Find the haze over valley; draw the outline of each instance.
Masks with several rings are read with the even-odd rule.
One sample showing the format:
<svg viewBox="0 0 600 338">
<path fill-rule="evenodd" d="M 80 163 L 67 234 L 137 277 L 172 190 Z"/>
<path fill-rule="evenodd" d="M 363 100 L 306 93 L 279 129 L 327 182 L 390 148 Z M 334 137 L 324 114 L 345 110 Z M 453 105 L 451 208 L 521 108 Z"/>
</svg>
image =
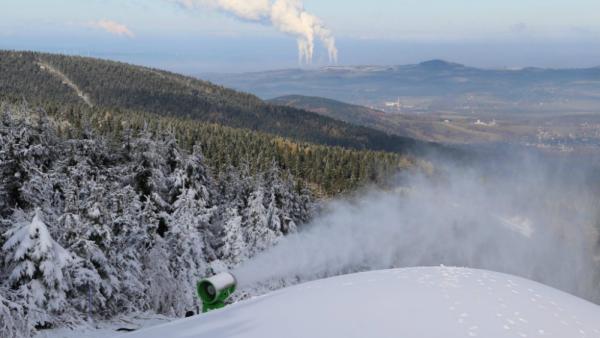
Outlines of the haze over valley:
<svg viewBox="0 0 600 338">
<path fill-rule="evenodd" d="M 596 151 L 600 143 L 600 121 L 598 117 L 598 108 L 600 101 L 600 68 L 566 69 L 525 68 L 521 69 L 480 69 L 439 60 L 431 60 L 414 65 L 400 66 L 388 66 L 325 67 L 315 70 L 294 69 L 242 74 L 206 74 L 212 81 L 250 92 L 276 103 L 305 109 L 354 123 L 365 125 L 395 134 L 444 143 L 492 143 L 507 142 L 561 151 Z M 362 106 L 362 111 L 345 106 L 342 102 Z M 340 102 L 327 101 L 322 99 L 332 99 Z"/>
</svg>

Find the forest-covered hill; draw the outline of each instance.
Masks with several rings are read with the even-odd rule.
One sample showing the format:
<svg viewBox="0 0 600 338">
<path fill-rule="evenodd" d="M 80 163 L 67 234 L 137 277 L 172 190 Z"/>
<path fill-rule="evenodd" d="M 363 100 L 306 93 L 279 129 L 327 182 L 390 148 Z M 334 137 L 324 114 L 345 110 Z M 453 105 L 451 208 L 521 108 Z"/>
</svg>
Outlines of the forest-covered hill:
<svg viewBox="0 0 600 338">
<path fill-rule="evenodd" d="M 34 104 L 45 104 L 50 101 L 64 105 L 81 105 L 102 108 L 131 110 L 155 113 L 166 116 L 185 117 L 200 121 L 217 123 L 228 126 L 266 132 L 301 141 L 354 148 L 388 151 L 403 153 L 419 151 L 437 146 L 409 138 L 391 135 L 369 128 L 354 125 L 295 108 L 269 104 L 252 95 L 239 92 L 196 79 L 164 71 L 116 62 L 89 58 L 29 52 L 0 51 L 0 95 L 9 99 L 25 99 Z"/>
<path fill-rule="evenodd" d="M 80 124 L 75 118 L 68 121 L 15 107 L 4 106 L 0 118 L 0 317 L 0 337 L 28 337 L 37 329 L 80 323 L 87 318 L 104 319 L 136 311 L 151 311 L 172 316 L 180 316 L 196 307 L 195 282 L 216 268 L 235 265 L 276 242 L 280 236 L 293 232 L 311 217 L 312 198 L 310 192 L 300 186 L 291 174 L 272 160 L 271 165 L 260 170 L 252 170 L 250 164 L 242 163 L 237 167 L 230 166 L 219 171 L 212 170 L 199 145 L 188 151 L 182 148 L 172 132 L 148 126 L 138 132 L 128 128 L 112 137 Z"/>
<path fill-rule="evenodd" d="M 386 118 L 386 113 L 382 111 L 362 106 L 347 103 L 327 98 L 319 97 L 296 95 L 287 95 L 268 100 L 268 102 L 278 105 L 292 107 L 309 111 L 325 116 L 357 125 L 361 125 L 380 130 L 387 131 L 386 129 L 391 129 L 390 134 L 398 133 L 398 131 L 387 127 Z"/>
<path fill-rule="evenodd" d="M 195 280 L 220 269 L 235 266 L 276 243 L 281 236 L 294 232 L 312 217 L 314 197 L 338 194 L 369 183 L 385 184 L 388 177 L 402 168 L 428 167 L 425 162 L 399 154 L 302 143 L 269 134 L 181 118 L 160 116 L 155 114 L 85 107 L 47 105 L 45 109 L 5 103 L 0 105 L 0 281 L 0 336 L 27 337 L 39 330 L 80 324 L 90 316 L 96 320 L 106 320 L 131 313 L 147 311 L 179 317 L 198 306 L 194 290 Z"/>
<path fill-rule="evenodd" d="M 399 170 L 418 168 L 432 171 L 431 165 L 412 153 L 418 143 L 300 110 L 272 105 L 251 96 L 171 73 L 107 61 L 32 53 L 0 52 L 0 276 L 0 336 L 27 337 L 42 329 L 82 324 L 86 319 L 105 320 L 130 313 L 147 311 L 176 317 L 198 308 L 194 284 L 202 276 L 237 265 L 276 243 L 281 236 L 294 232 L 313 217 L 315 199 L 351 191 L 363 185 L 388 183 L 388 179 Z"/>
</svg>

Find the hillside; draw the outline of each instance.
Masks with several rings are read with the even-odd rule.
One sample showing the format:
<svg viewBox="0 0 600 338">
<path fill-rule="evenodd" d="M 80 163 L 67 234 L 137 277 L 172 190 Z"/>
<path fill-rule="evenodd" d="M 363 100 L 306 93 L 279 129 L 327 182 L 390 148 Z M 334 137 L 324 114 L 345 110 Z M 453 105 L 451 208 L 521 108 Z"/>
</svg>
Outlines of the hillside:
<svg viewBox="0 0 600 338">
<path fill-rule="evenodd" d="M 214 268 L 233 267 L 276 243 L 281 237 L 299 230 L 315 214 L 315 197 L 333 196 L 368 184 L 386 184 L 389 177 L 400 170 L 419 167 L 414 159 L 395 153 L 361 150 L 299 142 L 265 133 L 203 122 L 194 119 L 88 106 L 84 98 L 89 98 L 73 80 L 64 85 L 74 90 L 83 104 L 44 104 L 45 110 L 23 104 L 0 103 L 0 248 L 5 255 L 0 264 L 0 337 L 28 337 L 45 329 L 81 325 L 92 317 L 95 321 L 111 320 L 134 313 L 147 312 L 178 318 L 198 306 L 194 292 L 195 280 L 212 273 Z"/>
<path fill-rule="evenodd" d="M 358 105 L 351 104 L 331 99 L 320 97 L 296 95 L 286 95 L 266 101 L 276 105 L 287 106 L 312 112 L 338 120 L 357 125 L 361 125 L 380 130 L 386 131 L 386 124 L 382 123 L 385 119 L 385 113 L 381 111 Z M 391 129 L 389 132 L 395 133 Z"/>
<path fill-rule="evenodd" d="M 42 104 L 52 102 L 62 105 L 90 106 L 98 108 L 142 111 L 168 116 L 182 117 L 234 127 L 270 133 L 302 141 L 355 148 L 400 152 L 418 151 L 423 146 L 427 148 L 434 147 L 409 138 L 394 136 L 368 128 L 353 125 L 299 109 L 269 104 L 252 95 L 239 92 L 193 78 L 158 70 L 109 61 L 80 57 L 45 54 L 41 53 L 2 51 L 0 55 L 0 96 L 14 100 L 25 99 L 31 103 Z"/>
<path fill-rule="evenodd" d="M 195 337 L 200 338 L 325 337 L 329 338 L 398 337 L 446 338 L 471 337 L 502 338 L 523 337 L 600 337 L 600 328 L 596 319 L 600 316 L 600 308 L 596 305 L 538 283 L 517 277 L 489 271 L 459 268 L 430 267 L 375 271 L 336 277 L 302 284 L 229 306 L 221 310 L 123 335 L 123 338 Z"/>
<path fill-rule="evenodd" d="M 34 112 L 7 109 L 0 113 L 0 246 L 1 253 L 0 272 L 0 337 L 31 337 L 36 331 L 52 327 L 63 327 L 85 322 L 91 316 L 98 320 L 109 319 L 133 312 L 149 311 L 178 317 L 196 306 L 195 281 L 210 272 L 213 264 L 232 266 L 271 245 L 280 237 L 295 231 L 312 217 L 312 196 L 274 158 L 258 159 L 254 165 L 242 163 L 236 167 L 225 162 L 222 170 L 213 170 L 210 165 L 217 161 L 210 147 L 221 146 L 227 151 L 228 139 L 242 153 L 257 150 L 256 146 L 240 147 L 233 137 L 240 136 L 226 130 L 197 129 L 207 134 L 204 139 L 208 148 L 195 145 L 190 149 L 183 148 L 172 129 L 156 129 L 148 125 L 138 132 L 126 127 L 121 133 L 109 119 L 103 119 L 114 133 L 111 137 L 92 127 L 88 118 L 63 120 Z M 275 147 L 267 141 L 262 148 L 265 153 Z M 261 141 L 251 134 L 244 142 Z M 203 148 L 211 158 L 207 161 Z"/>
</svg>

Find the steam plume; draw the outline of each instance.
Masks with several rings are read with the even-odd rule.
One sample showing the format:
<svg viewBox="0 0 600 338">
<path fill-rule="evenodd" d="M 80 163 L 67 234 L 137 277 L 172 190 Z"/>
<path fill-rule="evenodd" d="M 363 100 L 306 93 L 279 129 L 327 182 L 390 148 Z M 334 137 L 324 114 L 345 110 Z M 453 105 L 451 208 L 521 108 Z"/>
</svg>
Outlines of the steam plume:
<svg viewBox="0 0 600 338">
<path fill-rule="evenodd" d="M 194 8 L 198 6 L 211 6 L 232 14 L 240 19 L 259 22 L 268 22 L 280 31 L 293 36 L 297 39 L 299 58 L 300 63 L 304 62 L 310 64 L 313 58 L 315 47 L 315 40 L 319 39 L 327 50 L 330 62 L 336 63 L 338 58 L 338 52 L 333 34 L 322 22 L 319 18 L 305 11 L 303 4 L 301 0 L 171 0 L 179 3 L 188 8 Z"/>
</svg>

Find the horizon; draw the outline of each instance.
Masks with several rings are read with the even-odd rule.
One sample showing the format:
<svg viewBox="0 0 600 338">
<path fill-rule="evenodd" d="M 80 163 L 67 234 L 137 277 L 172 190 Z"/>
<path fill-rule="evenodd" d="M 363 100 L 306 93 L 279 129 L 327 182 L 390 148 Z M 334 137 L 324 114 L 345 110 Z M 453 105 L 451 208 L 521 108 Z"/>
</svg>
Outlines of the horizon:
<svg viewBox="0 0 600 338">
<path fill-rule="evenodd" d="M 600 26 L 594 16 L 600 5 L 592 0 L 576 0 L 568 3 L 558 0 L 545 1 L 533 0 L 525 4 L 516 0 L 476 3 L 460 0 L 450 4 L 441 0 L 426 2 L 379 0 L 371 5 L 356 1 L 331 0 L 326 2 L 289 0 L 255 0 L 242 2 L 230 0 L 159 0 L 141 1 L 93 0 L 82 2 L 71 0 L 58 0 L 51 6 L 41 0 L 8 0 L 0 16 L 0 48 L 100 57 L 190 74 L 264 71 L 273 69 L 310 68 L 336 64 L 340 66 L 361 65 L 392 65 L 413 64 L 432 59 L 443 59 L 479 68 L 503 69 L 532 67 L 545 68 L 586 68 L 598 66 L 600 58 Z M 283 5 L 276 8 L 280 13 L 271 12 L 276 4 Z"/>
<path fill-rule="evenodd" d="M 517 66 L 512 67 L 508 66 L 479 66 L 458 62 L 454 60 L 439 58 L 424 59 L 420 61 L 407 63 L 385 64 L 335 64 L 313 65 L 298 65 L 286 67 L 274 68 L 269 68 L 253 70 L 228 72 L 224 71 L 193 71 L 189 72 L 153 64 L 154 63 L 135 62 L 140 59 L 126 57 L 128 54 L 102 55 L 103 54 L 95 55 L 91 53 L 84 54 L 80 53 L 71 53 L 68 51 L 51 51 L 28 49 L 8 49 L 0 46 L 0 51 L 15 52 L 30 52 L 89 58 L 107 61 L 118 62 L 135 66 L 153 68 L 188 76 L 197 77 L 215 75 L 227 75 L 285 71 L 316 71 L 326 69 L 338 68 L 387 67 L 400 67 L 420 65 L 429 62 L 437 61 L 473 69 L 493 71 L 499 71 L 503 70 L 518 71 L 529 69 L 556 70 L 566 70 L 589 69 L 600 68 L 600 62 L 587 66 L 557 67 L 548 67 L 531 65 Z"/>
</svg>

